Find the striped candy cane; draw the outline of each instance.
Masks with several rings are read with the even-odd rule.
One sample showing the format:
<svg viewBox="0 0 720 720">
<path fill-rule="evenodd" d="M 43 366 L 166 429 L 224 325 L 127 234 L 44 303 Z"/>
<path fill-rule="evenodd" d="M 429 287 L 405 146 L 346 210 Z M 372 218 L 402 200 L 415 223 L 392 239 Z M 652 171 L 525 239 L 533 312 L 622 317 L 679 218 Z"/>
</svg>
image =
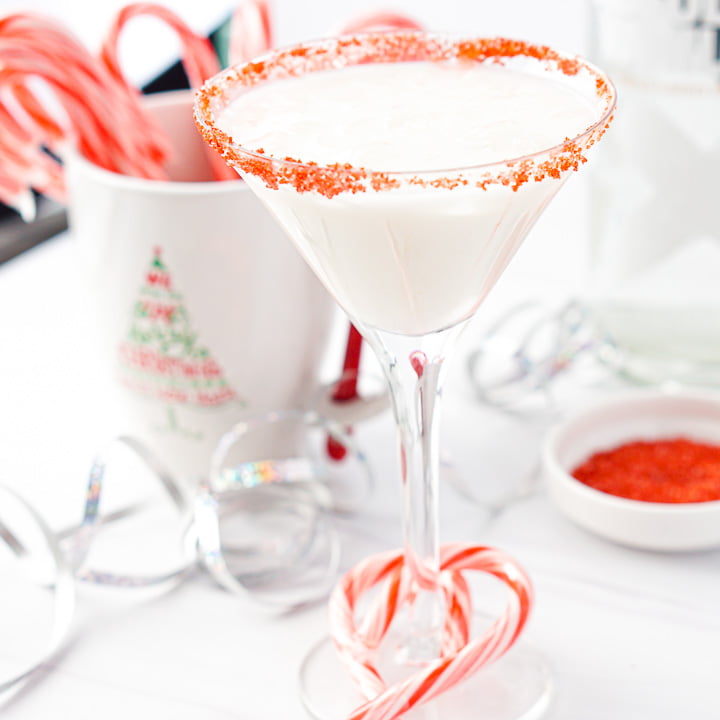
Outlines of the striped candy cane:
<svg viewBox="0 0 720 720">
<path fill-rule="evenodd" d="M 191 29 L 178 15 L 166 7 L 155 3 L 140 2 L 130 4 L 122 8 L 115 18 L 108 32 L 100 53 L 100 59 L 118 83 L 125 84 L 119 58 L 118 46 L 120 37 L 130 21 L 137 17 L 144 16 L 153 17 L 162 22 L 174 31 L 183 46 L 182 62 L 191 87 L 197 88 L 221 69 L 211 42 Z M 215 153 L 208 150 L 208 155 L 215 180 L 237 180 L 237 174 Z M 127 84 L 128 93 L 139 96 L 138 91 Z"/>
<path fill-rule="evenodd" d="M 440 586 L 444 594 L 446 611 L 443 630 L 441 656 L 404 681 L 388 687 L 374 664 L 372 654 L 386 634 L 398 609 L 413 599 L 402 551 L 394 551 L 370 557 L 348 572 L 337 585 L 330 601 L 330 621 L 331 635 L 342 660 L 367 701 L 351 714 L 347 720 L 394 720 L 414 707 L 433 699 L 499 658 L 513 645 L 526 623 L 532 604 L 532 587 L 526 574 L 510 557 L 493 548 L 461 544 L 449 544 L 441 548 Z M 462 572 L 467 570 L 487 572 L 505 583 L 510 591 L 505 610 L 484 633 L 470 641 L 472 605 L 469 589 Z M 366 592 L 380 584 L 380 591 L 361 627 L 357 625 L 355 615 L 359 600 Z"/>
<path fill-rule="evenodd" d="M 129 94 L 125 85 L 117 80 L 76 38 L 57 22 L 34 13 L 16 13 L 0 18 L 0 127 L 3 131 L 3 140 L 0 144 L 0 198 L 31 216 L 34 203 L 30 191 L 31 186 L 64 202 L 65 196 L 62 168 L 56 159 L 73 146 L 91 162 L 116 172 L 154 178 L 164 178 L 162 163 L 166 153 L 166 147 L 148 125 L 138 98 Z"/>
</svg>

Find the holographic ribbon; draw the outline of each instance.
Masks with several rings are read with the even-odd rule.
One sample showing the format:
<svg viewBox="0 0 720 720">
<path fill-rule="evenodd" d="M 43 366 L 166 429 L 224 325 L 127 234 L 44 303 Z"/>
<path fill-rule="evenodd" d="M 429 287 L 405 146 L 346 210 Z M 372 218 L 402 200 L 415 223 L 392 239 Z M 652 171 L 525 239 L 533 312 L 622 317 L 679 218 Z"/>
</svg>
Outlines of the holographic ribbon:
<svg viewBox="0 0 720 720">
<path fill-rule="evenodd" d="M 78 580 L 106 586 L 125 587 L 147 587 L 181 580 L 194 569 L 195 559 L 186 551 L 186 560 L 178 567 L 164 573 L 150 575 L 120 574 L 88 567 L 85 563 L 93 539 L 100 525 L 100 504 L 107 463 L 101 454 L 94 460 L 89 474 L 83 518 L 79 527 L 70 537 L 69 558 L 75 576 Z M 144 445 L 134 438 L 127 436 L 119 436 L 112 442 L 122 444 L 132 451 L 150 469 L 165 491 L 181 518 L 185 517 L 188 525 L 190 521 L 191 504 L 180 486 L 173 477 Z"/>
<path fill-rule="evenodd" d="M 329 510 L 344 512 L 354 509 L 335 499 L 328 485 L 330 472 L 327 463 L 320 462 L 320 454 L 315 460 L 297 455 L 279 459 L 246 461 L 226 467 L 227 458 L 233 447 L 259 428 L 267 429 L 288 422 L 303 428 L 303 435 L 312 427 L 322 432 L 323 437 L 331 437 L 348 449 L 349 457 L 354 458 L 364 472 L 363 496 L 371 491 L 372 479 L 366 460 L 355 444 L 338 423 L 323 417 L 314 411 L 287 410 L 273 412 L 240 421 L 220 439 L 211 462 L 210 481 L 201 487 L 194 500 L 194 531 L 201 562 L 210 575 L 224 588 L 272 607 L 296 607 L 314 602 L 328 595 L 335 580 L 340 560 L 340 544 L 338 536 L 327 521 L 326 514 Z M 316 575 L 312 590 L 290 601 L 286 598 L 265 594 L 256 587 L 251 588 L 230 572 L 222 549 L 220 522 L 223 504 L 237 502 L 252 502 L 254 489 L 267 489 L 284 486 L 284 496 L 275 496 L 274 501 L 282 503 L 290 512 L 303 514 L 309 530 L 293 547 L 292 557 L 288 557 L 286 572 L 300 565 L 314 566 Z M 331 471 L 340 472 L 335 463 Z"/>
<path fill-rule="evenodd" d="M 331 400 L 332 384 L 323 388 L 313 402 L 316 410 L 290 410 L 272 411 L 245 419 L 237 423 L 221 437 L 211 458 L 209 487 L 215 494 L 230 490 L 245 489 L 276 483 L 304 484 L 314 495 L 319 507 L 336 512 L 353 512 L 369 496 L 373 488 L 373 478 L 365 455 L 344 428 L 374 416 L 389 407 L 389 394 L 385 391 L 338 405 Z M 318 452 L 313 460 L 303 455 L 269 460 L 256 459 L 225 467 L 226 460 L 232 448 L 256 430 L 285 424 L 291 423 L 303 428 L 305 435 L 314 428 L 347 447 L 349 458 L 357 461 L 363 476 L 355 479 L 356 484 L 362 484 L 359 496 L 352 505 L 343 504 L 330 490 L 333 475 L 342 472 L 336 463 L 328 464 L 326 456 Z"/>
<path fill-rule="evenodd" d="M 330 527 L 317 506 L 307 499 L 300 501 L 296 498 L 284 500 L 289 510 L 303 518 L 307 524 L 308 531 L 304 540 L 292 549 L 292 554 L 286 558 L 283 567 L 239 578 L 229 570 L 222 541 L 219 521 L 223 502 L 227 502 L 228 498 L 219 497 L 206 487 L 196 495 L 194 503 L 194 524 L 192 530 L 195 535 L 200 561 L 207 572 L 221 587 L 262 607 L 285 611 L 311 604 L 327 596 L 335 581 L 340 558 L 340 544 L 336 533 Z M 309 572 L 314 559 L 318 559 L 311 588 L 298 594 L 289 587 L 283 587 L 283 580 L 298 567 Z M 259 577 L 265 582 L 276 580 L 281 584 L 281 590 L 266 591 L 255 585 Z"/>
<path fill-rule="evenodd" d="M 568 369 L 580 358 L 598 350 L 604 342 L 596 337 L 590 321 L 588 309 L 576 301 L 570 301 L 558 309 L 551 310 L 537 302 L 528 302 L 517 305 L 504 314 L 481 336 L 479 347 L 468 355 L 468 374 L 480 401 L 498 407 L 511 409 L 533 396 L 542 395 L 545 411 L 552 405 L 548 392 L 554 380 Z M 501 375 L 493 375 L 488 369 L 493 360 L 504 369 Z"/>
<path fill-rule="evenodd" d="M 40 514 L 22 498 L 10 489 L 0 486 L 0 497 L 5 496 L 2 506 L 7 507 L 8 501 L 20 507 L 40 533 L 46 545 L 54 567 L 54 578 L 51 586 L 54 596 L 53 619 L 51 629 L 44 648 L 37 657 L 25 662 L 21 668 L 8 677 L 0 678 L 0 695 L 12 689 L 16 688 L 56 655 L 63 645 L 71 628 L 75 605 L 75 586 L 73 580 L 72 571 L 61 550 L 58 541 Z M 22 559 L 29 551 L 18 537 L 0 519 L 0 538 L 18 558 Z"/>
<path fill-rule="evenodd" d="M 327 474 L 321 464 L 302 457 L 247 462 L 233 467 L 223 467 L 227 453 L 253 424 L 289 421 L 316 428 L 324 437 L 328 434 L 344 444 L 367 474 L 366 487 L 370 489 L 370 473 L 365 459 L 337 423 L 325 419 L 313 412 L 287 411 L 271 413 L 239 423 L 223 437 L 214 456 L 211 482 L 200 487 L 191 498 L 148 448 L 134 437 L 122 436 L 113 439 L 93 461 L 89 473 L 81 524 L 54 534 L 38 512 L 12 491 L 0 486 L 0 497 L 4 494 L 22 508 L 43 537 L 54 565 L 54 621 L 44 651 L 9 677 L 0 678 L 0 694 L 15 688 L 57 653 L 65 641 L 71 626 L 75 603 L 75 581 L 119 588 L 143 588 L 165 585 L 169 588 L 185 580 L 201 566 L 223 588 L 262 608 L 286 611 L 315 602 L 328 595 L 335 581 L 340 559 L 340 543 L 326 516 L 334 501 L 325 484 Z M 108 463 L 107 452 L 114 444 L 126 447 L 150 470 L 177 513 L 181 531 L 177 534 L 186 558 L 179 566 L 153 575 L 118 573 L 88 566 L 87 559 L 96 535 L 104 525 L 121 520 L 141 510 L 143 505 L 130 505 L 102 515 L 101 510 Z M 260 499 L 293 514 L 305 528 L 302 542 L 294 543 L 283 567 L 239 578 L 229 570 L 220 529 L 220 519 L 223 512 L 258 500 L 257 491 L 270 491 L 271 496 Z M 0 539 L 20 560 L 31 551 L 0 516 Z M 283 572 L 302 573 L 307 565 L 309 580 L 300 590 L 283 587 Z M 259 580 L 273 582 L 273 592 L 264 591 Z"/>
<path fill-rule="evenodd" d="M 104 517 L 100 512 L 107 463 L 106 450 L 94 459 L 89 475 L 82 521 L 78 527 L 63 533 L 67 538 L 70 565 L 77 579 L 85 582 L 115 587 L 138 588 L 181 582 L 200 566 L 222 587 L 259 605 L 287 610 L 316 601 L 330 592 L 339 565 L 340 553 L 339 539 L 327 521 L 326 514 L 329 510 L 348 511 L 355 508 L 336 501 L 329 489 L 327 468 L 319 461 L 302 456 L 247 461 L 228 466 L 225 460 L 232 448 L 254 429 L 270 427 L 274 424 L 288 422 L 297 424 L 305 434 L 312 427 L 344 444 L 364 474 L 363 498 L 372 488 L 372 478 L 366 459 L 337 422 L 321 417 L 317 412 L 288 410 L 273 412 L 243 420 L 222 436 L 212 457 L 209 482 L 202 483 L 191 498 L 152 453 L 137 439 L 126 436 L 117 437 L 108 445 L 121 444 L 131 450 L 154 475 L 177 512 L 182 529 L 179 537 L 183 542 L 185 561 L 167 572 L 152 575 L 122 574 L 87 566 L 87 557 L 96 533 L 104 523 L 121 519 L 135 508 L 126 508 Z M 276 508 L 293 516 L 305 530 L 298 542 L 294 543 L 283 567 L 239 578 L 230 571 L 225 555 L 220 525 L 222 513 L 245 508 L 253 503 L 274 504 Z M 282 587 L 282 572 L 297 572 L 307 566 L 315 572 L 312 588 L 303 594 L 277 591 L 265 593 L 257 586 L 260 575 L 266 580 L 272 579 Z"/>
</svg>

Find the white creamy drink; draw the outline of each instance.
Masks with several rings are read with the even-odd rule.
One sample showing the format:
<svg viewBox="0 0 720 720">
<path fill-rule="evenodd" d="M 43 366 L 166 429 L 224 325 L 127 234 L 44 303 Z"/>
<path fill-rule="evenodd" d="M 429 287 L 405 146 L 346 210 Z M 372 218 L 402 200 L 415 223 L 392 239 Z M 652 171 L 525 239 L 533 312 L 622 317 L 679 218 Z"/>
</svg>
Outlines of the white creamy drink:
<svg viewBox="0 0 720 720">
<path fill-rule="evenodd" d="M 228 69 L 207 83 L 196 96 L 195 117 L 200 132 L 263 200 L 374 351 L 387 379 L 398 433 L 403 494 L 403 549 L 396 555 L 379 555 L 350 571 L 333 593 L 329 612 L 332 640 L 315 646 L 303 662 L 301 677 L 304 704 L 312 717 L 330 720 L 340 717 L 437 717 L 469 720 L 480 715 L 496 718 L 536 717 L 548 704 L 548 675 L 544 662 L 521 653 L 476 684 L 468 675 L 500 656 L 520 634 L 532 602 L 529 581 L 519 566 L 494 554 L 486 567 L 464 562 L 487 550 L 470 545 L 438 546 L 439 469 L 437 412 L 447 360 L 463 326 L 492 287 L 543 208 L 606 130 L 614 110 L 614 91 L 608 78 L 590 65 L 546 47 L 506 38 L 454 38 L 432 33 L 399 30 L 340 36 L 278 50 Z M 474 635 L 466 646 L 461 625 L 471 626 L 469 594 L 458 572 L 501 565 L 512 597 L 486 635 Z M 363 596 L 380 578 L 387 585 L 367 605 Z M 468 607 L 461 619 L 449 605 Z M 444 581 L 443 563 L 452 576 L 452 586 Z M 344 690 L 350 677 L 358 686 Z"/>
<path fill-rule="evenodd" d="M 260 84 L 234 99 L 217 119 L 218 126 L 238 145 L 281 160 L 288 158 L 321 165 L 348 164 L 355 168 L 392 173 L 423 173 L 420 182 L 403 182 L 389 191 L 344 192 L 330 196 L 285 185 L 272 188 L 251 173 L 242 173 L 258 195 L 269 205 L 322 281 L 354 320 L 366 325 L 401 334 L 418 335 L 443 329 L 470 317 L 499 277 L 529 229 L 569 173 L 521 182 L 478 184 L 490 169 L 479 167 L 547 150 L 581 134 L 599 118 L 600 99 L 577 88 L 578 78 L 529 66 L 529 62 L 509 66 L 463 61 L 372 63 L 310 73 Z M 450 185 L 442 178 L 456 178 Z"/>
</svg>

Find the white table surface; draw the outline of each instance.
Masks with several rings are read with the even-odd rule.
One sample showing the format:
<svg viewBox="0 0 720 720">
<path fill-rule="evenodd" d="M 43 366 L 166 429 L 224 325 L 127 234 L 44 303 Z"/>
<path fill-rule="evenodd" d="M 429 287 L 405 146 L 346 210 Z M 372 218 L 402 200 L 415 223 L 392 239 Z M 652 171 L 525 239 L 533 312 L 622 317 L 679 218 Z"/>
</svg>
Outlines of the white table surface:
<svg viewBox="0 0 720 720">
<path fill-rule="evenodd" d="M 714 720 L 720 717 L 717 675 L 720 663 L 720 551 L 673 555 L 637 551 L 615 546 L 574 526 L 554 509 L 539 483 L 532 494 L 492 517 L 446 482 L 442 490 L 442 538 L 494 545 L 512 553 L 532 575 L 538 600 L 525 638 L 548 657 L 557 689 L 547 717 L 552 720 L 674 719 Z M 327 630 L 323 605 L 282 617 L 264 612 L 199 576 L 166 595 L 134 594 L 130 591 L 80 588 L 71 642 L 64 653 L 0 710 L 6 720 L 33 720 L 52 717 L 115 720 L 131 717 L 175 720 L 235 718 L 282 720 L 305 717 L 297 692 L 297 669 L 304 654 Z M 81 290 L 78 249 L 65 234 L 0 267 L 0 325 L 3 335 L 0 375 L 0 482 L 16 489 L 57 529 L 78 522 L 89 461 L 112 427 L 112 408 L 106 405 L 92 357 L 93 338 Z M 491 481 L 518 483 L 534 470 L 546 423 L 522 421 L 476 405 L 470 394 L 462 357 L 476 344 L 481 326 L 515 301 L 533 297 L 556 299 L 571 296 L 581 285 L 587 226 L 587 188 L 578 177 L 552 205 L 465 336 L 447 391 L 445 447 L 463 481 L 478 490 Z M 368 455 L 378 481 L 373 497 L 355 517 L 345 522 L 344 567 L 370 553 L 400 544 L 399 500 L 392 421 L 388 413 L 356 429 L 358 441 Z M 476 29 L 538 38 L 543 33 L 532 3 L 478 3 L 471 8 L 460 2 L 393 4 L 445 30 L 466 14 Z M 285 1 L 281 37 L 289 39 L 312 22 L 323 31 L 360 9 L 361 3 L 333 6 L 309 3 L 304 14 Z M 561 397 L 564 411 L 607 393 L 613 382 L 602 380 L 592 388 L 582 376 L 566 380 Z M 545 39 L 573 50 L 577 31 L 561 22 L 561 12 L 578 13 L 575 4 L 556 1 L 553 22 L 545 22 Z M 480 15 L 492 18 L 481 28 Z M 290 31 L 293 18 L 304 18 Z"/>
<path fill-rule="evenodd" d="M 549 658 L 558 688 L 548 717 L 556 720 L 622 718 L 719 718 L 717 670 L 720 665 L 720 620 L 718 616 L 720 551 L 677 555 L 641 552 L 614 546 L 575 527 L 552 507 L 541 485 L 530 495 L 491 519 L 482 508 L 463 499 L 450 482 L 442 487 L 442 538 L 495 545 L 513 554 L 530 572 L 537 590 L 537 605 L 525 637 Z M 195 578 L 169 594 L 150 597 L 128 591 L 81 587 L 71 643 L 65 653 L 1 711 L 8 720 L 53 717 L 63 707 L 62 717 L 247 718 L 302 718 L 295 675 L 304 652 L 326 631 L 326 615 L 322 606 L 285 616 L 273 616 L 224 591 L 205 578 Z M 66 234 L 0 267 L 0 322 L 5 338 L 1 362 L 0 481 L 18 490 L 58 529 L 79 520 L 86 471 L 113 418 L 92 373 L 92 343 L 79 290 L 77 248 Z M 463 481 L 479 490 L 493 478 L 516 484 L 534 469 L 544 424 L 510 418 L 471 402 L 460 357 L 447 393 L 446 454 L 457 462 Z M 344 566 L 399 543 L 399 505 L 392 422 L 387 413 L 357 429 L 358 441 L 368 454 L 378 481 L 373 498 L 345 527 Z M 569 214 L 560 197 L 498 288 L 497 299 L 519 294 L 527 282 L 522 270 L 535 265 L 533 256 Z M 568 382 L 564 392 L 568 408 L 604 392 Z M 460 355 L 472 345 L 477 331 L 470 328 Z M 582 188 L 568 188 L 569 204 Z"/>
</svg>

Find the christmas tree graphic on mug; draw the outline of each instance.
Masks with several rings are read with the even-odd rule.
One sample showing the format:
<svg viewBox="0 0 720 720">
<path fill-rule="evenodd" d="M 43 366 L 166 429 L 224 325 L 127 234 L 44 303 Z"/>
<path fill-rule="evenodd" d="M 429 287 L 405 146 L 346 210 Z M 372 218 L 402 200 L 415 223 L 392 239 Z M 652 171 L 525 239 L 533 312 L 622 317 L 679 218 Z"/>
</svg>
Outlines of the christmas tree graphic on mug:
<svg viewBox="0 0 720 720">
<path fill-rule="evenodd" d="M 145 282 L 133 307 L 130 327 L 126 337 L 119 347 L 119 372 L 122 383 L 145 398 L 153 398 L 166 403 L 168 424 L 164 429 L 201 439 L 202 433 L 185 430 L 179 425 L 175 410 L 176 406 L 216 407 L 231 402 L 239 402 L 237 395 L 229 385 L 219 365 L 212 357 L 208 348 L 199 343 L 197 334 L 192 328 L 182 295 L 173 288 L 170 273 L 162 258 L 162 248 L 155 247 L 150 265 L 145 275 Z"/>
</svg>

